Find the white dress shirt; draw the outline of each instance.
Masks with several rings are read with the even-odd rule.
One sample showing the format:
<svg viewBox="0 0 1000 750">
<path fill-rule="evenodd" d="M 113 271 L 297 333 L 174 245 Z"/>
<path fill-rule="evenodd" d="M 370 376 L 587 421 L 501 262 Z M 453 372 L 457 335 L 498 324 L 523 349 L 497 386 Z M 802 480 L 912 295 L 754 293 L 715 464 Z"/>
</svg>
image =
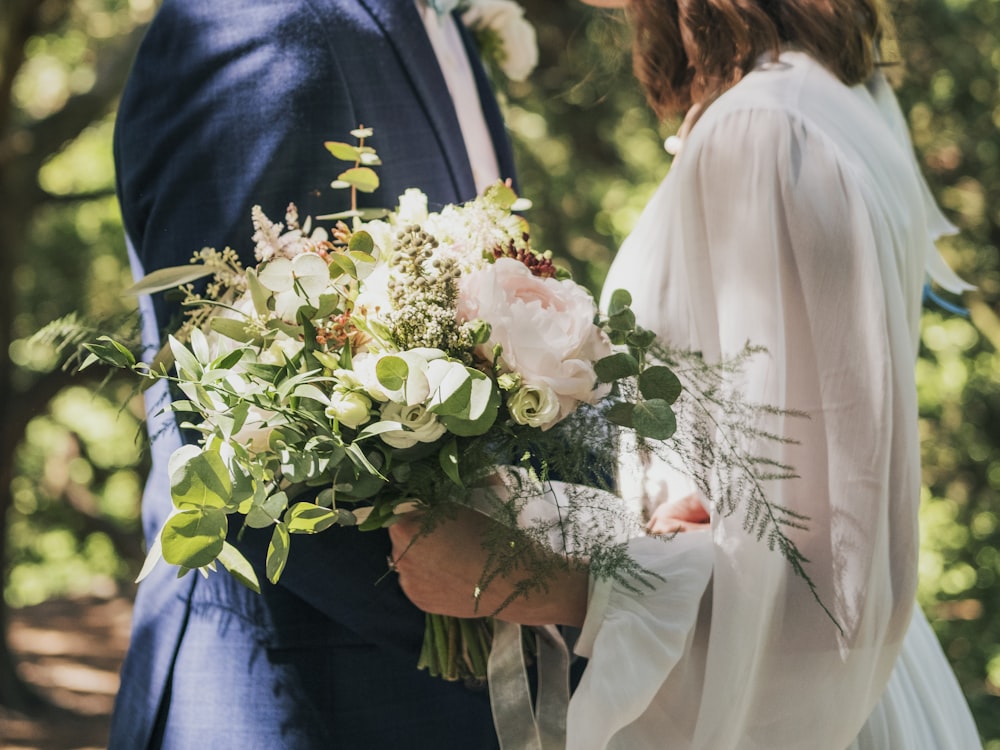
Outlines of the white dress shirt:
<svg viewBox="0 0 1000 750">
<path fill-rule="evenodd" d="M 416 0 L 418 10 L 437 58 L 454 105 L 471 166 L 477 191 L 481 192 L 501 177 L 493 142 L 484 118 L 475 80 L 464 45 L 453 15 L 449 13 L 440 16 L 422 0 Z"/>
</svg>

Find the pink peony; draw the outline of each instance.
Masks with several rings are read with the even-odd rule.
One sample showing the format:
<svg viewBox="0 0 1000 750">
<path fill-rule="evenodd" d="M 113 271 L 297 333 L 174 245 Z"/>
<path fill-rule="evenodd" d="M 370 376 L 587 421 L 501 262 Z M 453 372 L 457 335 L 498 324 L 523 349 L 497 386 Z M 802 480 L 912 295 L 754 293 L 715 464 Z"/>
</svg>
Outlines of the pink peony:
<svg viewBox="0 0 1000 750">
<path fill-rule="evenodd" d="M 527 385 L 549 388 L 559 398 L 558 416 L 542 427 L 547 428 L 570 414 L 580 402 L 594 403 L 608 393 L 608 386 L 597 386 L 593 363 L 612 353 L 611 345 L 603 331 L 594 324 L 596 306 L 588 291 L 572 281 L 537 277 L 521 262 L 510 258 L 500 258 L 495 263 L 462 277 L 457 309 L 461 320 L 483 320 L 492 326 L 490 340 L 479 348 L 479 354 L 490 360 L 495 344 L 502 347 L 501 364 L 510 371 L 519 374 Z"/>
</svg>

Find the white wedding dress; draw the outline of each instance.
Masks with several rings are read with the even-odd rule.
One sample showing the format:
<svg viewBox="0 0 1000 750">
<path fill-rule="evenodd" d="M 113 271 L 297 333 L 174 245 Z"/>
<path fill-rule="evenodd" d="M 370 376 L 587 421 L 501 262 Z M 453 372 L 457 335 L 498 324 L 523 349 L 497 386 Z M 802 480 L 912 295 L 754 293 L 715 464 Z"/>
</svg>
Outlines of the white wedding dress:
<svg viewBox="0 0 1000 750">
<path fill-rule="evenodd" d="M 799 442 L 785 447 L 750 446 L 794 466 L 801 478 L 771 483 L 769 498 L 809 517 L 808 530 L 792 534 L 823 603 L 832 611 L 839 629 L 782 557 L 743 531 L 741 514 L 712 517 L 711 531 L 682 533 L 669 541 L 642 537 L 629 543 L 634 557 L 664 577 L 655 590 L 638 595 L 610 581 L 594 581 L 585 627 L 576 650 L 591 660 L 570 705 L 567 748 L 578 750 L 602 748 L 692 750 L 970 750 L 981 746 L 967 706 L 937 640 L 914 603 L 918 548 L 917 511 L 921 488 L 914 370 L 924 276 L 955 290 L 963 288 L 932 245 L 950 227 L 934 205 L 918 169 L 895 97 L 880 75 L 868 86 L 846 87 L 807 54 L 786 50 L 777 61 L 764 62 L 706 109 L 609 273 L 606 289 L 630 289 L 639 321 L 676 346 L 700 350 L 710 359 L 738 352 L 747 342 L 767 348 L 751 364 L 741 385 L 749 400 L 808 412 L 809 419 L 776 419 L 770 428 Z M 655 465 L 632 476 L 624 491 L 653 504 L 673 493 L 669 471 Z"/>
</svg>

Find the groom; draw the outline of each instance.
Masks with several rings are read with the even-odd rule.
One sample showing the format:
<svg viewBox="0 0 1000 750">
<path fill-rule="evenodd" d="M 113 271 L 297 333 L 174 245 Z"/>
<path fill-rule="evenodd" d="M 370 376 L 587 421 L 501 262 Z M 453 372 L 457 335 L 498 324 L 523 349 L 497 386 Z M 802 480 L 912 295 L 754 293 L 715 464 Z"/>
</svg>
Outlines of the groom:
<svg viewBox="0 0 1000 750">
<path fill-rule="evenodd" d="M 250 208 L 256 202 L 276 221 L 293 200 L 303 217 L 345 209 L 328 185 L 342 166 L 324 151 L 324 140 L 350 140 L 349 131 L 361 124 L 375 128 L 372 143 L 382 159 L 382 188 L 368 199 L 369 205 L 391 207 L 404 188 L 414 186 L 426 191 L 432 208 L 470 198 L 493 179 L 512 176 L 512 159 L 504 128 L 473 46 L 452 15 L 437 12 L 422 0 L 164 0 L 137 58 L 121 102 L 115 136 L 118 193 L 135 274 L 184 263 L 202 246 L 235 247 L 245 262 L 252 262 Z M 333 528 L 314 537 L 297 537 L 279 586 L 267 585 L 261 567 L 267 539 L 249 532 L 240 544 L 256 563 L 265 591 L 255 595 L 223 572 L 179 578 L 164 562 L 138 587 L 130 649 L 123 668 L 110 741 L 111 750 L 154 748 L 389 750 L 473 750 L 497 747 L 486 691 L 432 678 L 416 668 L 425 618 L 402 594 L 394 576 L 383 578 L 390 546 L 386 533 Z M 155 415 L 166 393 L 149 396 L 153 465 L 143 502 L 144 533 L 151 541 L 171 509 L 166 459 L 183 440 L 171 416 Z M 161 296 L 146 303 L 146 341 L 154 342 L 180 311 Z"/>
</svg>

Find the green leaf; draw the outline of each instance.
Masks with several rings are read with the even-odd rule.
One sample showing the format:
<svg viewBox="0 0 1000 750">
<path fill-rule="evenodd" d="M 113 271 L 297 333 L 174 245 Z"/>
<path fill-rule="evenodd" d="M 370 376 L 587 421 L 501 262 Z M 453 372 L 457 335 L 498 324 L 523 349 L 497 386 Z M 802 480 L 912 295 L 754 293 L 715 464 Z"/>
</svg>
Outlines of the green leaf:
<svg viewBox="0 0 1000 750">
<path fill-rule="evenodd" d="M 211 508 L 205 510 L 195 509 L 183 510 L 170 516 L 165 524 L 161 535 L 163 559 L 172 564 L 190 568 L 198 568 L 208 565 L 214 561 L 222 551 L 228 526 L 227 516 L 223 510 Z"/>
<path fill-rule="evenodd" d="M 178 373 L 184 373 L 190 377 L 187 379 L 199 379 L 203 371 L 202 367 L 190 350 L 189 350 L 177 339 L 171 335 L 168 338 L 169 344 L 174 357 Z"/>
<path fill-rule="evenodd" d="M 347 143 L 332 141 L 328 141 L 324 143 L 325 148 L 337 159 L 349 162 L 356 162 L 360 160 L 361 154 L 357 147 Z"/>
<path fill-rule="evenodd" d="M 634 428 L 639 435 L 650 439 L 665 440 L 673 435 L 677 428 L 676 418 L 668 402 L 661 399 L 652 399 L 636 403 L 633 415 Z"/>
<path fill-rule="evenodd" d="M 156 565 L 163 557 L 162 552 L 161 534 L 157 534 L 152 543 L 135 582 L 139 583 L 143 580 L 152 572 Z"/>
<path fill-rule="evenodd" d="M 222 509 L 228 504 L 232 496 L 232 489 L 228 469 L 217 451 L 203 451 L 192 457 L 183 464 L 171 478 L 171 493 L 175 506 L 180 509 Z"/>
<path fill-rule="evenodd" d="M 278 522 L 282 514 L 288 506 L 288 498 L 286 492 L 276 492 L 259 503 L 255 502 L 246 515 L 246 525 L 251 528 L 265 528 Z"/>
<path fill-rule="evenodd" d="M 211 321 L 210 325 L 211 329 L 226 337 L 242 343 L 248 343 L 260 338 L 257 334 L 248 328 L 245 320 L 215 317 Z"/>
<path fill-rule="evenodd" d="M 361 230 L 352 234 L 348 246 L 349 251 L 362 253 L 370 256 L 375 247 L 374 241 L 371 235 L 366 231 Z"/>
<path fill-rule="evenodd" d="M 652 331 L 640 328 L 636 328 L 635 330 L 630 332 L 622 343 L 626 343 L 630 346 L 640 349 L 646 349 L 652 345 L 657 335 Z"/>
<path fill-rule="evenodd" d="M 472 388 L 468 411 L 459 415 L 446 415 L 439 418 L 451 434 L 464 437 L 481 435 L 488 431 L 495 423 L 501 401 L 500 391 L 486 375 L 477 371 L 469 370 L 473 375 L 471 382 Z"/>
<path fill-rule="evenodd" d="M 339 175 L 337 179 L 350 185 L 365 193 L 373 193 L 378 187 L 380 182 L 377 174 L 371 168 L 365 167 L 357 167 L 346 170 Z"/>
<path fill-rule="evenodd" d="M 625 352 L 619 352 L 603 358 L 595 363 L 594 368 L 599 381 L 603 383 L 608 383 L 639 374 L 640 369 L 639 363 L 632 355 Z"/>
<path fill-rule="evenodd" d="M 404 425 L 400 422 L 396 421 L 379 421 L 366 426 L 362 431 L 358 433 L 354 440 L 355 443 L 388 432 L 403 430 L 405 429 Z"/>
<path fill-rule="evenodd" d="M 397 391 L 401 389 L 405 383 L 409 373 L 409 368 L 405 360 L 400 357 L 390 355 L 380 358 L 376 364 L 375 373 L 380 384 L 385 388 L 391 391 Z"/>
<path fill-rule="evenodd" d="M 669 404 L 673 404 L 680 394 L 683 388 L 681 383 L 677 376 L 669 367 L 660 365 L 647 368 L 639 375 L 638 386 L 644 398 L 649 399 L 660 399 L 665 401 Z"/>
<path fill-rule="evenodd" d="M 265 568 L 266 576 L 272 584 L 277 583 L 286 565 L 290 546 L 290 535 L 286 526 L 279 522 L 275 527 L 268 549 Z"/>
<path fill-rule="evenodd" d="M 629 292 L 624 289 L 617 289 L 612 293 L 608 308 L 608 315 L 613 316 L 618 315 L 630 306 L 632 302 L 632 298 Z"/>
<path fill-rule="evenodd" d="M 136 362 L 134 355 L 123 345 L 107 336 L 100 336 L 96 343 L 85 344 L 85 348 L 98 360 L 115 367 L 126 369 L 132 368 Z M 90 357 L 86 365 L 91 364 Z"/>
<path fill-rule="evenodd" d="M 369 127 L 360 127 L 350 131 L 351 136 L 360 140 L 372 137 L 374 132 L 373 128 Z"/>
<path fill-rule="evenodd" d="M 154 271 L 127 289 L 125 293 L 134 295 L 151 294 L 180 286 L 213 274 L 214 270 L 202 264 L 188 264 L 188 265 L 164 268 Z"/>
<path fill-rule="evenodd" d="M 252 566 L 243 554 L 236 547 L 224 541 L 222 549 L 218 556 L 219 561 L 238 581 L 252 590 L 256 593 L 260 594 L 260 585 Z"/>
<path fill-rule="evenodd" d="M 320 532 L 336 524 L 339 519 L 340 515 L 337 511 L 331 510 L 312 503 L 304 502 L 298 502 L 289 509 L 287 524 L 289 532 L 311 534 Z"/>
<path fill-rule="evenodd" d="M 249 268 L 246 272 L 246 279 L 248 288 L 255 311 L 257 315 L 264 316 L 268 315 L 268 302 L 273 294 L 261 284 L 255 269 Z"/>
<path fill-rule="evenodd" d="M 345 274 L 357 280 L 358 275 L 355 263 L 350 257 L 338 252 L 333 252 L 328 255 L 331 276 L 340 275 L 334 272 L 338 270 L 341 274 Z"/>
<path fill-rule="evenodd" d="M 457 441 L 453 439 L 446 442 L 442 447 L 439 453 L 439 463 L 446 476 L 454 482 L 458 487 L 464 487 L 459 470 Z"/>
<path fill-rule="evenodd" d="M 608 326 L 614 331 L 630 332 L 634 330 L 636 322 L 634 313 L 629 309 L 625 309 L 609 317 L 608 322 Z"/>
<path fill-rule="evenodd" d="M 317 220 L 330 221 L 343 220 L 355 218 L 359 218 L 365 221 L 369 221 L 383 218 L 391 213 L 389 209 L 381 208 L 363 208 L 356 210 L 348 210 L 331 214 L 316 216 Z"/>
<path fill-rule="evenodd" d="M 619 402 L 610 407 L 606 413 L 606 419 L 610 422 L 617 425 L 628 428 L 634 428 L 634 423 L 633 416 L 635 405 L 631 403 Z"/>
</svg>

